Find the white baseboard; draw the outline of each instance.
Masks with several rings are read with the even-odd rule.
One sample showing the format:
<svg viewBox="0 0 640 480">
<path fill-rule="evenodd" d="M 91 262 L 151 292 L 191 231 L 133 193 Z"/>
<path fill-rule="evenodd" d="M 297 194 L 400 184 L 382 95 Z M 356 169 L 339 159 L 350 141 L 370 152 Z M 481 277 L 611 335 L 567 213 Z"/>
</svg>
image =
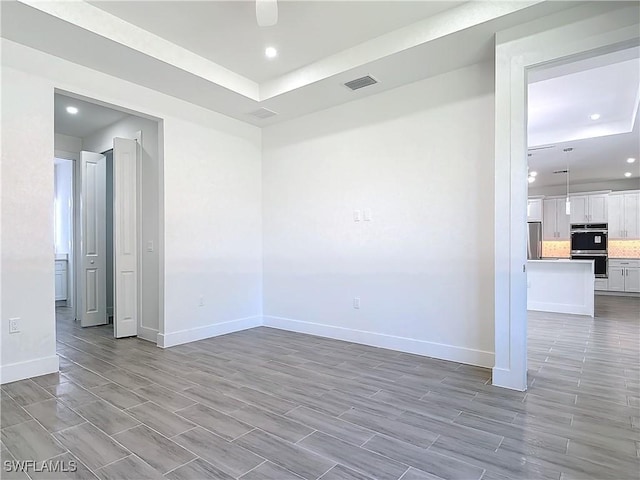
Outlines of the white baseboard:
<svg viewBox="0 0 640 480">
<path fill-rule="evenodd" d="M 527 388 L 526 378 L 523 383 L 520 372 L 494 367 L 492 370 L 492 385 L 518 391 L 525 391 Z"/>
<path fill-rule="evenodd" d="M 235 332 L 252 328 L 262 326 L 262 316 L 253 316 L 225 322 L 184 330 L 162 334 L 157 333 L 157 346 L 165 348 L 195 341 Z"/>
<path fill-rule="evenodd" d="M 494 366 L 494 353 L 439 343 L 372 332 L 350 329 L 328 325 L 314 323 L 274 316 L 265 316 L 263 325 L 269 327 L 309 334 L 373 346 L 467 364 L 490 368 Z"/>
<path fill-rule="evenodd" d="M 32 360 L 4 365 L 0 366 L 0 384 L 4 384 L 28 378 L 39 376 L 56 372 L 59 370 L 59 359 L 57 355 L 39 358 Z"/>
<path fill-rule="evenodd" d="M 141 326 L 143 325 L 138 325 L 138 337 L 144 340 L 149 341 L 155 344 L 157 342 L 158 330 L 147 327 Z"/>
<path fill-rule="evenodd" d="M 571 304 L 565 304 L 546 302 L 529 301 L 527 305 L 527 310 L 557 313 L 573 314 L 578 315 L 583 315 L 593 317 L 594 315 L 594 311 L 593 302 L 591 305 Z"/>
</svg>

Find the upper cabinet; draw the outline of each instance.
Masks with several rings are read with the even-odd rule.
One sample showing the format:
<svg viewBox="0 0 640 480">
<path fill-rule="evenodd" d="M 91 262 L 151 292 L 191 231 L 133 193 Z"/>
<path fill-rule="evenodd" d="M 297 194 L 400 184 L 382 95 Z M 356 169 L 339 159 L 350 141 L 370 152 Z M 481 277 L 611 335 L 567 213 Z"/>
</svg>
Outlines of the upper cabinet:
<svg viewBox="0 0 640 480">
<path fill-rule="evenodd" d="M 542 222 L 543 214 L 542 210 L 543 208 L 543 202 L 542 198 L 529 198 L 527 205 L 527 222 Z"/>
<path fill-rule="evenodd" d="M 569 217 L 566 213 L 566 196 L 559 198 L 548 198 L 543 200 L 543 240 L 569 240 Z"/>
<path fill-rule="evenodd" d="M 640 239 L 640 192 L 624 192 L 610 194 L 608 202 L 608 230 L 610 239 Z"/>
<path fill-rule="evenodd" d="M 575 195 L 570 196 L 570 224 L 581 223 L 607 223 L 608 211 L 608 194 L 597 194 Z"/>
</svg>

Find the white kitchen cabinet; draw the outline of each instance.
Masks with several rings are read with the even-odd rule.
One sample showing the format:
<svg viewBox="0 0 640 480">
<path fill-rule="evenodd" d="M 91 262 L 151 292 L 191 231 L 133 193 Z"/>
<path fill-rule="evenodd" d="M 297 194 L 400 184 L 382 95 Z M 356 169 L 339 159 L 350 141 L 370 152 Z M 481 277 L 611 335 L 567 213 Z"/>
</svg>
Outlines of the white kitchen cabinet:
<svg viewBox="0 0 640 480">
<path fill-rule="evenodd" d="M 640 192 L 627 192 L 611 194 L 608 201 L 608 227 L 610 239 L 640 239 Z"/>
<path fill-rule="evenodd" d="M 581 223 L 607 223 L 608 209 L 607 204 L 608 194 L 596 194 L 574 195 L 570 196 L 570 224 Z"/>
<path fill-rule="evenodd" d="M 547 241 L 560 240 L 569 240 L 569 217 L 566 213 L 566 197 L 560 197 L 558 198 L 547 198 L 543 200 L 543 215 L 542 219 L 543 225 L 543 240 Z"/>
<path fill-rule="evenodd" d="M 594 289 L 597 291 L 606 291 L 609 289 L 608 284 L 608 279 L 606 278 L 596 278 L 594 284 Z"/>
<path fill-rule="evenodd" d="M 543 202 L 542 198 L 529 198 L 527 204 L 527 222 L 542 222 L 543 216 Z"/>
<path fill-rule="evenodd" d="M 67 260 L 55 260 L 55 301 L 63 301 L 67 300 L 67 283 L 68 285 Z"/>
<path fill-rule="evenodd" d="M 608 280 L 608 291 L 629 292 L 640 292 L 640 260 L 628 260 L 612 259 L 609 261 Z"/>
</svg>

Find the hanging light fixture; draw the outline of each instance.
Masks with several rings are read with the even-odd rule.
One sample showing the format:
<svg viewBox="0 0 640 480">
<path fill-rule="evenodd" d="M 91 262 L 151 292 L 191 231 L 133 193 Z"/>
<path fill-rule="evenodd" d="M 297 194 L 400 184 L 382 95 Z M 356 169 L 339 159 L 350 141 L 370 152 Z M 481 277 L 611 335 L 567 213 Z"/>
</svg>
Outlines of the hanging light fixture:
<svg viewBox="0 0 640 480">
<path fill-rule="evenodd" d="M 566 185 L 567 193 L 565 207 L 565 211 L 566 215 L 570 215 L 571 209 L 570 199 L 569 194 L 570 176 L 569 161 L 569 157 L 570 153 L 574 149 L 570 147 L 563 150 L 565 154 L 566 158 Z"/>
</svg>

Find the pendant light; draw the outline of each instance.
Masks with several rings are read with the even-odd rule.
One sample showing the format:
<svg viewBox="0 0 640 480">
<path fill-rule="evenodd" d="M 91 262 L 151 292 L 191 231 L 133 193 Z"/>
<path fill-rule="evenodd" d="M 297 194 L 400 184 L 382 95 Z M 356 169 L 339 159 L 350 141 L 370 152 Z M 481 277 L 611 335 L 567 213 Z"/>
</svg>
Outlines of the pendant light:
<svg viewBox="0 0 640 480">
<path fill-rule="evenodd" d="M 567 193 L 565 207 L 565 211 L 566 215 L 570 215 L 571 209 L 570 199 L 569 194 L 570 177 L 569 159 L 570 153 L 574 149 L 570 147 L 563 150 L 565 154 L 566 158 L 566 187 Z"/>
</svg>

